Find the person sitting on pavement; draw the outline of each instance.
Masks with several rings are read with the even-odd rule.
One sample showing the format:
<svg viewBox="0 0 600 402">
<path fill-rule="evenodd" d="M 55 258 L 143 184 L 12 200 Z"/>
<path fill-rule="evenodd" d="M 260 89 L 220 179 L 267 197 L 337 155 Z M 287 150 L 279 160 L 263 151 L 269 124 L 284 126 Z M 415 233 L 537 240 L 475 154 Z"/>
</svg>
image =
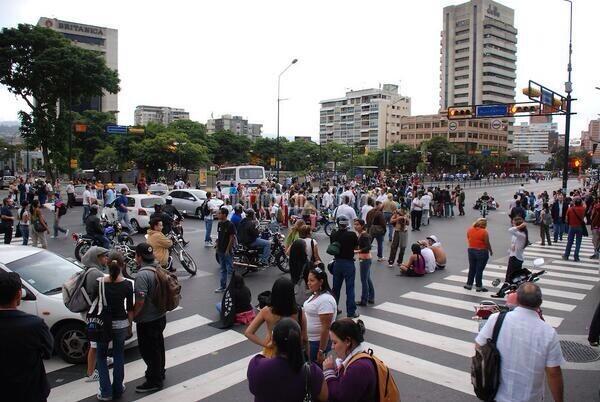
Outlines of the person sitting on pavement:
<svg viewBox="0 0 600 402">
<path fill-rule="evenodd" d="M 90 206 L 90 213 L 86 220 L 85 226 L 87 235 L 95 240 L 101 246 L 106 249 L 110 249 L 110 242 L 108 238 L 104 235 L 104 230 L 100 222 L 98 215 L 98 205 L 94 204 Z"/>
<path fill-rule="evenodd" d="M 148 230 L 147 242 L 153 249 L 154 255 L 157 261 L 163 268 L 168 268 L 169 250 L 173 243 L 163 232 L 163 223 L 160 217 L 155 217 L 150 219 L 150 227 Z M 171 267 L 170 270 L 175 271 L 175 267 Z"/>
<path fill-rule="evenodd" d="M 398 275 L 415 276 L 419 277 L 426 275 L 426 263 L 424 258 L 421 252 L 421 247 L 418 243 L 414 243 L 411 247 L 412 254 L 409 258 L 406 264 L 401 264 L 400 267 L 401 273 Z"/>
<path fill-rule="evenodd" d="M 429 247 L 432 251 L 435 257 L 436 266 L 435 270 L 442 270 L 446 268 L 447 258 L 446 253 L 438 239 L 436 235 L 431 235 L 426 238 L 428 243 Z"/>
<path fill-rule="evenodd" d="M 244 246 L 257 248 L 261 250 L 260 261 L 259 263 L 264 266 L 268 265 L 271 253 L 271 245 L 269 241 L 261 238 L 258 228 L 258 223 L 256 219 L 254 210 L 248 209 L 246 212 L 246 217 L 240 222 L 238 235 L 238 239 Z"/>
<path fill-rule="evenodd" d="M 421 248 L 421 254 L 425 260 L 425 269 L 427 273 L 431 273 L 435 272 L 436 268 L 436 261 L 434 253 L 429 247 L 429 240 L 421 240 L 417 242 Z"/>
</svg>

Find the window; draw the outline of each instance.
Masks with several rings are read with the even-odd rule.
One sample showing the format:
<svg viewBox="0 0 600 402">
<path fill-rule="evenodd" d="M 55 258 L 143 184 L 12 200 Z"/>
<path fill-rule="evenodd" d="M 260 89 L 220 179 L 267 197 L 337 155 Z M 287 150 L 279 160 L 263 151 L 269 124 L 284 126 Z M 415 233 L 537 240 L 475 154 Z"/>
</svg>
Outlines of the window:
<svg viewBox="0 0 600 402">
<path fill-rule="evenodd" d="M 454 88 L 455 90 L 458 89 L 468 88 L 469 85 L 467 84 L 462 84 L 458 85 L 455 85 Z"/>
<path fill-rule="evenodd" d="M 456 54 L 463 53 L 467 53 L 469 52 L 469 48 L 468 47 L 464 48 L 456 49 L 455 52 Z"/>
<path fill-rule="evenodd" d="M 461 67 L 457 67 L 455 68 L 455 72 L 457 71 L 461 71 L 468 70 L 469 68 L 469 66 L 463 66 Z"/>
<path fill-rule="evenodd" d="M 467 56 L 465 57 L 460 57 L 455 59 L 456 64 L 457 63 L 465 61 L 468 61 L 469 59 L 469 57 Z"/>
<path fill-rule="evenodd" d="M 155 206 L 156 205 L 161 205 L 165 204 L 165 202 L 164 198 L 160 197 L 153 197 L 151 198 L 147 198 L 141 199 L 141 207 L 144 208 L 151 208 Z"/>
<path fill-rule="evenodd" d="M 471 40 L 468 38 L 464 39 L 458 40 L 455 41 L 455 45 L 464 44 L 462 43 L 467 43 Z"/>
<path fill-rule="evenodd" d="M 465 75 L 461 75 L 455 76 L 455 80 L 469 79 L 469 75 L 467 74 Z"/>
<path fill-rule="evenodd" d="M 458 94 L 455 94 L 455 98 L 459 98 L 468 97 L 468 93 L 462 93 Z"/>
<path fill-rule="evenodd" d="M 68 33 L 63 33 L 63 36 L 68 39 L 76 42 L 90 44 L 100 46 L 104 46 L 105 44 L 105 39 L 74 34 Z"/>
</svg>

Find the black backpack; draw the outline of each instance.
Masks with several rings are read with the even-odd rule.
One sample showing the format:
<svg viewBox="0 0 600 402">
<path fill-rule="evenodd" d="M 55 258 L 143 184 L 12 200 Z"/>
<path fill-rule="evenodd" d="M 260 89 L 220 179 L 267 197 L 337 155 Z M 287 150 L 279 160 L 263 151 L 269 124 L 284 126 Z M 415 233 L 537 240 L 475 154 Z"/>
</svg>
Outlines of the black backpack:
<svg viewBox="0 0 600 402">
<path fill-rule="evenodd" d="M 201 206 L 201 211 L 202 217 L 204 217 L 210 214 L 210 210 L 208 206 L 208 200 L 205 200 L 203 204 Z"/>
<path fill-rule="evenodd" d="M 486 344 L 476 349 L 475 354 L 472 358 L 471 371 L 471 381 L 473 385 L 476 396 L 481 400 L 486 401 L 493 401 L 497 392 L 500 382 L 500 373 L 501 357 L 496 345 L 498 335 L 507 312 L 502 312 L 498 317 L 493 330 L 492 338 L 487 340 Z"/>
</svg>

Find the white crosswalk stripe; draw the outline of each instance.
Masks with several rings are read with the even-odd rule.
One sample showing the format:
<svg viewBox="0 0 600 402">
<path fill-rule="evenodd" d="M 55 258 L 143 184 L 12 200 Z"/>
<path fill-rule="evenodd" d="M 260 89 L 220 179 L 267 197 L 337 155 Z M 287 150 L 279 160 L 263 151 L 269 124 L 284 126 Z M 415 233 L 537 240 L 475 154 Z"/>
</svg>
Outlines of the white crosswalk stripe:
<svg viewBox="0 0 600 402">
<path fill-rule="evenodd" d="M 591 276 L 587 276 L 572 274 L 561 272 L 554 272 L 546 266 L 542 267 L 546 271 L 543 276 L 545 280 L 548 277 L 553 277 L 571 279 L 583 281 L 594 282 L 598 282 L 600 279 L 597 275 Z M 506 272 L 506 267 L 492 264 L 487 264 L 485 271 L 490 270 Z M 462 272 L 468 272 L 468 269 L 461 271 Z M 565 267 L 565 271 L 569 270 Z M 499 272 L 497 275 L 501 275 Z"/>
<path fill-rule="evenodd" d="M 389 312 L 396 314 L 418 319 L 452 328 L 460 329 L 464 331 L 476 333 L 478 332 L 478 327 L 476 322 L 470 319 L 461 318 L 438 313 L 429 310 L 388 302 L 386 302 L 373 307 L 376 309 Z"/>
<path fill-rule="evenodd" d="M 554 280 L 544 277 L 544 284 L 555 286 L 563 287 L 567 287 L 571 288 L 588 290 L 592 289 L 595 285 L 577 283 L 564 281 Z M 503 280 L 504 275 L 503 272 L 498 272 L 492 268 L 492 272 L 486 268 L 483 273 L 483 277 L 496 278 L 500 278 Z M 468 269 L 460 271 L 464 273 L 468 273 Z"/>
<path fill-rule="evenodd" d="M 573 266 L 563 265 L 545 264 L 541 269 L 548 271 L 546 272 L 553 271 L 560 271 L 572 273 L 576 274 L 599 275 L 599 269 L 579 268 L 571 267 Z M 485 267 L 493 267 L 491 266 L 502 267 L 506 270 L 507 265 L 493 264 L 489 264 Z M 563 261 L 564 264 L 569 262 Z"/>
</svg>

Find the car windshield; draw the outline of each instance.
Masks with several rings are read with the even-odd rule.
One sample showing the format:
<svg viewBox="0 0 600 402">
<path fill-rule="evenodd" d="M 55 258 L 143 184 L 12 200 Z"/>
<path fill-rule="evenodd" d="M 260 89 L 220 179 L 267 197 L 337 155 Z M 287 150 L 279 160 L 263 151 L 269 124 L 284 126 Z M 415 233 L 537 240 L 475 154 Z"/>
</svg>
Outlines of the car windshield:
<svg viewBox="0 0 600 402">
<path fill-rule="evenodd" d="M 264 179 L 263 169 L 261 168 L 240 168 L 239 171 L 239 175 L 240 179 Z"/>
<path fill-rule="evenodd" d="M 161 205 L 165 204 L 165 200 L 161 197 L 154 197 L 152 198 L 145 198 L 141 199 L 141 207 L 146 208 L 152 208 L 157 204 Z"/>
<path fill-rule="evenodd" d="M 31 285 L 39 292 L 43 294 L 52 294 L 61 292 L 62 284 L 68 280 L 73 275 L 81 270 L 81 268 L 65 259 L 47 251 L 43 251 L 12 262 L 6 265 L 10 270 L 19 274 L 23 280 Z"/>
</svg>

